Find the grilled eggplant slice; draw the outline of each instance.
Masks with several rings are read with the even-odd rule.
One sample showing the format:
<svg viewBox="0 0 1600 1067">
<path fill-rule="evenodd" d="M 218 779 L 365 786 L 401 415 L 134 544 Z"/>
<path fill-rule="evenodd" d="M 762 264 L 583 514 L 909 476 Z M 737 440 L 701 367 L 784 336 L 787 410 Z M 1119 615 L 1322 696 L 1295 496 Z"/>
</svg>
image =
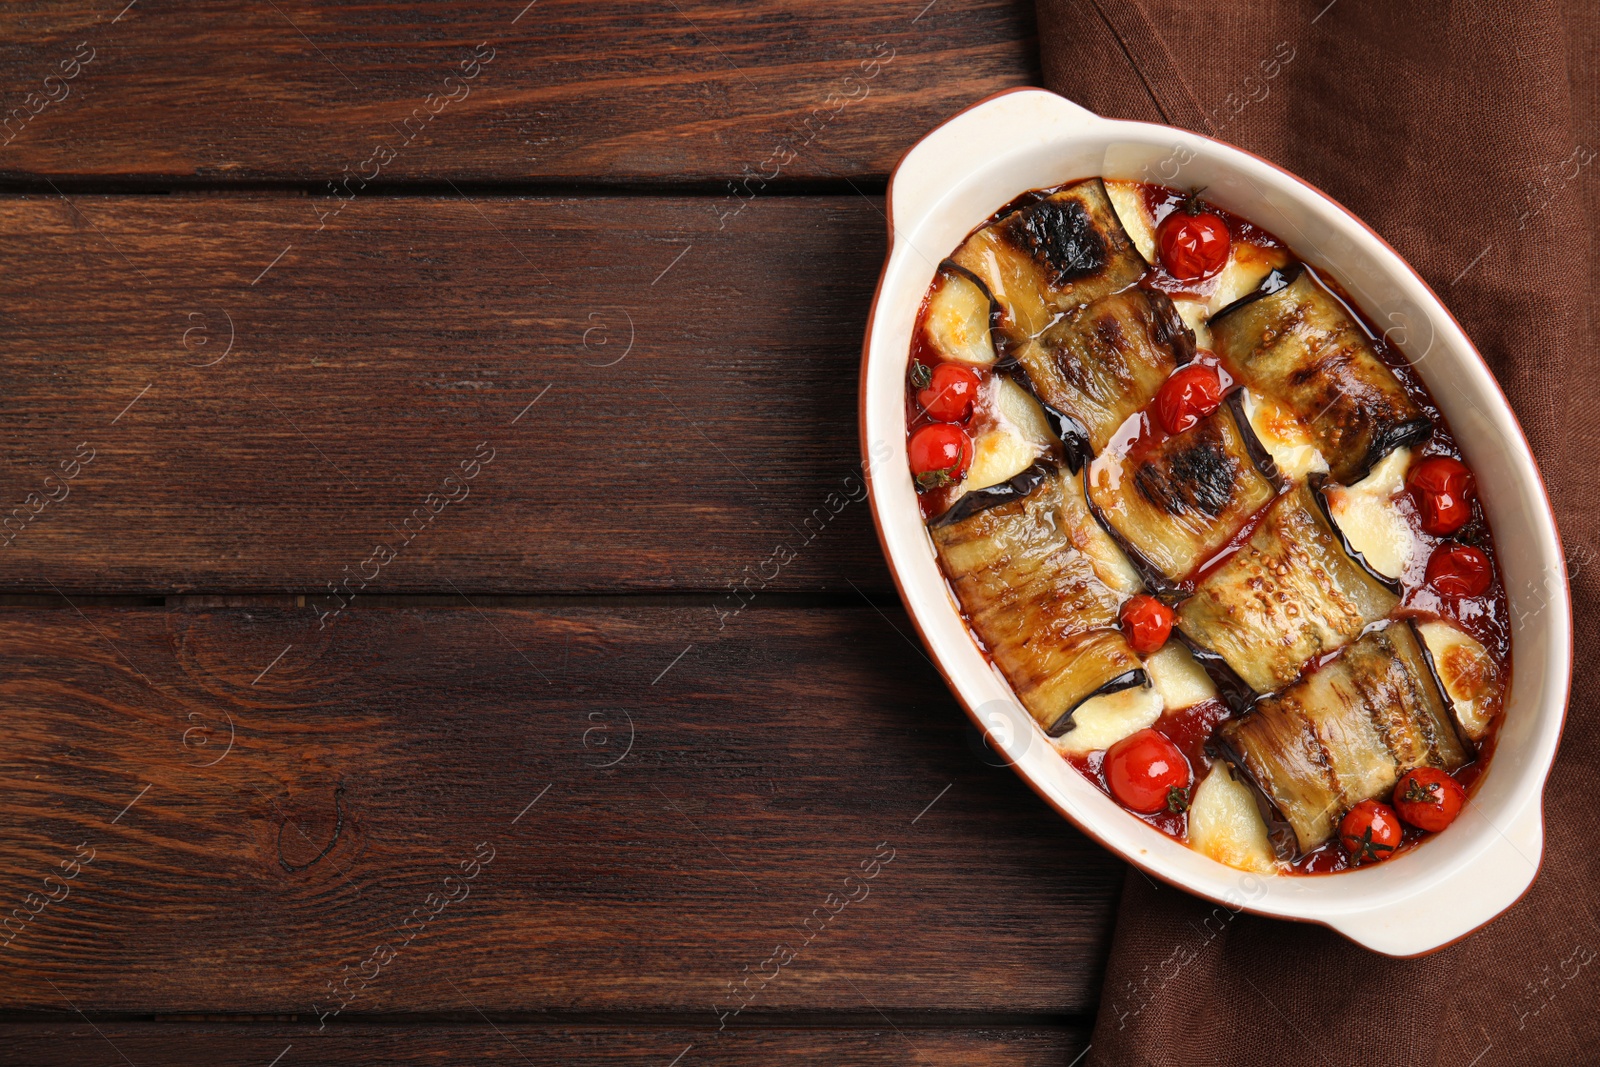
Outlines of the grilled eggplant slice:
<svg viewBox="0 0 1600 1067">
<path fill-rule="evenodd" d="M 1149 267 L 1123 228 L 1099 177 L 1075 184 L 1011 212 L 972 234 L 951 258 L 982 281 L 1002 310 L 1001 328 L 1011 342 L 1019 344 L 1040 334 L 1056 315 L 1132 285 Z"/>
<path fill-rule="evenodd" d="M 1331 838 L 1344 813 L 1361 801 L 1389 794 L 1401 774 L 1420 765 L 1455 771 L 1470 758 L 1452 724 L 1443 698 L 1423 657 L 1422 647 L 1409 623 L 1399 622 L 1367 635 L 1281 693 L 1261 700 L 1249 716 L 1227 723 L 1219 731 L 1223 741 L 1293 829 L 1301 852 L 1316 848 Z"/>
<path fill-rule="evenodd" d="M 1154 439 L 1136 441 L 1126 453 L 1104 451 L 1089 467 L 1088 495 L 1102 521 L 1154 572 L 1170 583 L 1180 583 L 1234 538 L 1250 516 L 1273 499 L 1275 489 L 1254 464 L 1232 411 L 1225 405 L 1186 432 L 1151 443 Z"/>
<path fill-rule="evenodd" d="M 1135 567 L 1113 537 L 1094 518 L 1084 492 L 1081 472 L 1063 472 L 1062 478 L 1061 526 L 1075 547 L 1089 556 L 1095 571 L 1101 582 L 1125 597 L 1142 591 L 1143 584 Z"/>
<path fill-rule="evenodd" d="M 924 328 L 928 341 L 944 359 L 976 367 L 987 367 L 995 363 L 997 356 L 992 333 L 992 325 L 996 309 L 987 288 L 974 275 L 947 260 L 940 268 L 930 297 Z"/>
<path fill-rule="evenodd" d="M 1177 625 L 1191 642 L 1216 654 L 1256 693 L 1272 692 L 1294 680 L 1307 662 L 1354 639 L 1366 626 L 1388 615 L 1400 600 L 1346 554 L 1307 486 L 1302 484 L 1279 496 L 1249 539 L 1235 554 L 1198 584 L 1193 595 L 1179 607 Z"/>
<path fill-rule="evenodd" d="M 1363 476 L 1370 467 L 1394 449 L 1417 444 L 1432 434 L 1432 424 L 1378 355 L 1362 329 L 1341 304 L 1302 264 L 1277 273 L 1289 281 L 1275 291 L 1258 290 L 1218 311 L 1209 322 L 1214 348 L 1252 389 L 1287 404 L 1309 428 L 1328 463 L 1333 480 L 1347 485 Z"/>
<path fill-rule="evenodd" d="M 1482 643 L 1453 624 L 1441 620 L 1418 623 L 1415 627 L 1428 652 L 1437 677 L 1450 701 L 1460 731 L 1474 743 L 1481 742 L 1488 734 L 1490 725 L 1503 704 L 1504 679 Z"/>
<path fill-rule="evenodd" d="M 974 630 L 1024 705 L 1046 731 L 1056 737 L 1071 725 L 1071 712 L 1090 696 L 1145 684 L 1146 674 L 1118 628 L 1119 595 L 1100 581 L 1089 556 L 1075 548 L 1060 520 L 1064 478 L 1051 469 L 1027 493 L 949 521 L 939 520 L 930 529 L 943 567 Z M 969 494 L 953 511 L 978 494 Z"/>
<path fill-rule="evenodd" d="M 1194 336 L 1166 294 L 1133 288 L 1066 312 L 1038 337 L 1019 346 L 1016 356 L 1039 398 L 1053 409 L 1073 418 L 1086 429 L 1091 452 L 1098 455 L 1125 420 L 1148 405 L 1174 368 L 1194 358 Z"/>
</svg>

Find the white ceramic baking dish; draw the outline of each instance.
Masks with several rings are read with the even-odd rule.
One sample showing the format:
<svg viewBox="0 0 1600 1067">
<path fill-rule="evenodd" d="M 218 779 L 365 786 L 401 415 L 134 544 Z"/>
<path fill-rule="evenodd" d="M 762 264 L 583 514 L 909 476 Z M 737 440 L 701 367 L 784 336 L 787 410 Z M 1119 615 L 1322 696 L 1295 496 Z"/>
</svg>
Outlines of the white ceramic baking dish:
<svg viewBox="0 0 1600 1067">
<path fill-rule="evenodd" d="M 1457 941 L 1512 906 L 1532 885 L 1543 853 L 1542 790 L 1557 748 L 1566 705 L 1571 665 L 1571 619 L 1562 548 L 1545 489 L 1520 426 L 1481 357 L 1434 293 L 1377 234 L 1320 191 L 1258 157 L 1217 141 L 1168 126 L 1104 119 L 1050 92 L 1024 88 L 989 98 L 944 123 L 907 152 L 891 180 L 888 197 L 890 245 L 864 342 L 860 428 L 875 522 L 901 596 L 934 661 L 963 705 L 1033 789 L 1081 830 L 1155 877 L 1236 910 L 1326 925 L 1366 947 L 1393 956 L 1421 955 Z M 1184 847 L 1119 808 L 1056 753 L 976 646 L 958 612 L 920 517 L 905 452 L 904 383 L 915 316 L 940 260 L 998 208 L 1026 191 L 1095 175 L 1206 189 L 1206 199 L 1276 232 L 1305 261 L 1332 274 L 1419 369 L 1479 480 L 1514 618 L 1512 687 L 1492 765 L 1459 820 L 1436 837 L 1382 865 L 1325 876 L 1261 877 L 1232 870 Z"/>
</svg>

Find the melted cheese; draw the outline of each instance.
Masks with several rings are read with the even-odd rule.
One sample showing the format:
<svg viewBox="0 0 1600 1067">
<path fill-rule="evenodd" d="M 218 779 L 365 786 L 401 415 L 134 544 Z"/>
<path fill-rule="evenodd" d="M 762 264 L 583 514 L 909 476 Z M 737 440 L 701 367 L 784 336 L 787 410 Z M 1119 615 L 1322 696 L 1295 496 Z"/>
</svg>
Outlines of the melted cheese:
<svg viewBox="0 0 1600 1067">
<path fill-rule="evenodd" d="M 1190 848 L 1230 867 L 1265 874 L 1276 874 L 1279 867 L 1266 827 L 1249 786 L 1230 773 L 1230 764 L 1218 759 L 1195 791 L 1188 813 L 1188 843 Z"/>
<path fill-rule="evenodd" d="M 1412 459 L 1408 449 L 1397 449 L 1375 466 L 1365 479 L 1349 487 L 1332 486 L 1324 490 L 1330 514 L 1351 548 L 1358 552 L 1372 569 L 1391 579 L 1399 578 L 1418 549 L 1418 540 L 1406 518 L 1395 505 L 1395 499 L 1404 487 L 1405 475 Z"/>
<path fill-rule="evenodd" d="M 1231 245 L 1229 261 L 1216 278 L 1215 286 L 1206 302 L 1208 314 L 1213 314 L 1225 306 L 1256 290 L 1271 271 L 1287 263 L 1287 257 L 1281 249 L 1268 249 L 1255 245 L 1236 241 Z"/>
<path fill-rule="evenodd" d="M 1501 703 L 1503 682 L 1484 646 L 1474 638 L 1450 623 L 1434 621 L 1416 625 L 1416 630 L 1424 642 L 1463 731 L 1474 741 L 1481 740 L 1487 733 L 1489 726 Z"/>
<path fill-rule="evenodd" d="M 1175 640 L 1142 661 L 1152 684 L 1090 698 L 1074 712 L 1074 729 L 1051 742 L 1063 754 L 1082 754 L 1105 749 L 1126 737 L 1155 723 L 1165 711 L 1182 709 L 1216 696 L 1218 691 L 1184 644 Z"/>
<path fill-rule="evenodd" d="M 1105 749 L 1138 731 L 1154 724 L 1161 716 L 1163 705 L 1161 694 L 1152 686 L 1132 688 L 1093 697 L 1083 702 L 1073 713 L 1074 727 L 1061 737 L 1050 739 L 1053 746 L 1063 754 L 1081 755 Z"/>
<path fill-rule="evenodd" d="M 1160 650 L 1144 659 L 1144 665 L 1156 690 L 1160 693 L 1166 710 L 1180 710 L 1217 696 L 1217 688 L 1183 642 L 1170 639 Z"/>
<path fill-rule="evenodd" d="M 1316 446 L 1309 430 L 1287 407 L 1269 398 L 1245 389 L 1241 391 L 1245 415 L 1257 439 L 1268 452 L 1281 475 L 1292 481 L 1304 480 L 1309 474 L 1327 472 L 1328 464 Z"/>
<path fill-rule="evenodd" d="M 1026 470 L 1035 460 L 1048 452 L 1057 440 L 1041 407 L 1024 389 L 1005 376 L 995 374 L 984 384 L 980 405 L 988 415 L 986 427 L 974 438 L 974 458 L 958 494 L 999 484 Z"/>
<path fill-rule="evenodd" d="M 1154 264 L 1157 259 L 1157 252 L 1154 221 L 1146 205 L 1143 190 L 1139 183 L 1123 181 L 1106 180 L 1104 184 L 1110 201 L 1127 234 L 1147 262 Z"/>
<path fill-rule="evenodd" d="M 1172 302 L 1179 315 L 1195 336 L 1197 348 L 1210 350 L 1212 346 L 1212 338 L 1208 323 L 1210 310 L 1205 302 L 1191 299 L 1174 297 Z"/>
<path fill-rule="evenodd" d="M 997 359 L 991 332 L 991 306 L 988 296 L 970 278 L 952 272 L 943 275 L 930 301 L 925 326 L 929 340 L 945 359 L 969 365 L 987 367 Z"/>
</svg>

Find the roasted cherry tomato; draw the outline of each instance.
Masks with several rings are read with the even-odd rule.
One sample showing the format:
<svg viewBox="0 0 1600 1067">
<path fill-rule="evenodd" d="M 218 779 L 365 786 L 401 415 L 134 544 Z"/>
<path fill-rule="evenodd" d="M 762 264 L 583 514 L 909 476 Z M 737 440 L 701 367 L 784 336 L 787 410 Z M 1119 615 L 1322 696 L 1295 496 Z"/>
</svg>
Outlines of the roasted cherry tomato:
<svg viewBox="0 0 1600 1067">
<path fill-rule="evenodd" d="M 1124 604 L 1121 613 L 1121 628 L 1128 643 L 1138 655 L 1151 655 L 1162 647 L 1170 634 L 1175 618 L 1174 610 L 1152 596 L 1141 594 L 1132 597 Z"/>
<path fill-rule="evenodd" d="M 911 471 L 919 488 L 928 489 L 954 484 L 965 474 L 973 458 L 973 444 L 969 436 L 959 427 L 942 423 L 923 426 L 911 435 L 908 446 Z"/>
<path fill-rule="evenodd" d="M 1487 555 L 1476 547 L 1451 543 L 1440 545 L 1431 555 L 1426 566 L 1426 582 L 1440 592 L 1449 596 L 1467 597 L 1481 595 L 1489 588 L 1493 577 L 1493 566 Z"/>
<path fill-rule="evenodd" d="M 1474 481 L 1470 470 L 1458 460 L 1447 456 L 1431 456 L 1416 463 L 1408 475 L 1407 483 L 1417 506 L 1423 530 L 1434 535 L 1449 535 L 1462 527 L 1472 517 L 1471 500 L 1474 494 Z"/>
<path fill-rule="evenodd" d="M 1182 433 L 1216 410 L 1221 402 L 1223 392 L 1219 375 L 1215 368 L 1201 364 L 1190 364 L 1176 371 L 1163 383 L 1156 397 L 1157 415 L 1168 434 Z"/>
<path fill-rule="evenodd" d="M 1402 840 L 1402 827 L 1398 816 L 1392 808 L 1376 800 L 1364 800 L 1358 804 L 1344 817 L 1339 830 L 1342 843 L 1356 865 L 1381 861 L 1392 856 Z"/>
<path fill-rule="evenodd" d="M 1206 279 L 1220 272 L 1227 265 L 1231 241 L 1229 228 L 1225 220 L 1215 213 L 1204 211 L 1199 200 L 1192 197 L 1164 218 L 1158 228 L 1157 237 L 1161 261 L 1167 272 L 1177 279 L 1187 281 Z"/>
<path fill-rule="evenodd" d="M 931 417 L 942 422 L 962 422 L 969 416 L 980 387 L 980 379 L 973 371 L 954 363 L 941 363 L 932 369 L 927 385 L 917 392 L 917 401 Z"/>
<path fill-rule="evenodd" d="M 1453 778 L 1443 771 L 1432 767 L 1418 767 L 1407 772 L 1400 777 L 1393 794 L 1394 807 L 1404 821 L 1421 829 L 1432 832 L 1441 831 L 1456 818 L 1465 802 L 1466 796 L 1464 788 Z"/>
<path fill-rule="evenodd" d="M 1103 774 L 1113 797 L 1130 810 L 1147 815 L 1163 811 L 1180 812 L 1188 807 L 1191 770 L 1187 759 L 1174 743 L 1154 729 L 1146 728 L 1114 744 L 1107 752 L 1102 765 Z"/>
</svg>

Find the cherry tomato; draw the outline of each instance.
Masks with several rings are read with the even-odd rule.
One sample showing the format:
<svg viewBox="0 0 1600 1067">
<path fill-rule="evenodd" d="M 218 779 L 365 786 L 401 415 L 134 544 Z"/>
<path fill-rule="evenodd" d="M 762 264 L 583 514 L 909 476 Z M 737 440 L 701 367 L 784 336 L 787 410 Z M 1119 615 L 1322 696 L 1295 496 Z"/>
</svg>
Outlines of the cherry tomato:
<svg viewBox="0 0 1600 1067">
<path fill-rule="evenodd" d="M 1471 500 L 1474 494 L 1474 479 L 1469 469 L 1458 460 L 1447 456 L 1431 456 L 1416 463 L 1407 477 L 1407 484 L 1417 505 L 1423 530 L 1434 535 L 1449 535 L 1462 527 L 1472 517 Z"/>
<path fill-rule="evenodd" d="M 959 427 L 941 423 L 922 426 L 911 435 L 908 445 L 911 470 L 919 488 L 929 489 L 956 483 L 965 474 L 973 459 L 973 444 L 969 436 Z"/>
<path fill-rule="evenodd" d="M 1190 281 L 1208 278 L 1220 272 L 1227 265 L 1231 241 L 1229 228 L 1225 220 L 1215 213 L 1203 211 L 1198 200 L 1191 198 L 1184 205 L 1168 214 L 1158 227 L 1157 236 L 1162 266 L 1176 279 Z"/>
<path fill-rule="evenodd" d="M 1456 780 L 1443 771 L 1432 767 L 1418 767 L 1407 772 L 1400 777 L 1393 794 L 1394 807 L 1404 821 L 1423 830 L 1434 832 L 1442 831 L 1457 817 L 1466 799 L 1465 790 Z"/>
<path fill-rule="evenodd" d="M 1107 751 L 1102 767 L 1106 782 L 1114 798 L 1129 809 L 1139 813 L 1152 814 L 1163 811 L 1180 812 L 1187 808 L 1191 770 L 1187 759 L 1174 743 L 1153 728 L 1146 728 L 1116 743 Z"/>
<path fill-rule="evenodd" d="M 1487 555 L 1478 548 L 1453 543 L 1441 545 L 1431 554 L 1426 567 L 1426 582 L 1441 593 L 1450 596 L 1464 597 L 1481 595 L 1489 588 L 1493 577 L 1493 566 Z"/>
<path fill-rule="evenodd" d="M 1220 378 L 1215 368 L 1201 364 L 1190 364 L 1176 371 L 1163 383 L 1156 397 L 1156 410 L 1161 423 L 1169 434 L 1182 433 L 1216 410 L 1222 401 L 1222 388 Z"/>
<path fill-rule="evenodd" d="M 1121 627 L 1128 643 L 1138 655 L 1150 655 L 1162 647 L 1170 634 L 1175 618 L 1174 610 L 1152 596 L 1141 594 L 1132 597 L 1124 604 L 1121 613 Z"/>
<path fill-rule="evenodd" d="M 962 422 L 969 416 L 980 387 L 980 378 L 972 371 L 955 363 L 941 363 L 932 370 L 929 384 L 917 392 L 917 401 L 931 417 L 943 422 Z"/>
<path fill-rule="evenodd" d="M 1344 817 L 1339 830 L 1342 844 L 1350 854 L 1353 862 L 1358 865 L 1381 861 L 1393 855 L 1402 838 L 1402 827 L 1398 816 L 1392 808 L 1376 800 L 1364 800 L 1358 804 Z"/>
</svg>

